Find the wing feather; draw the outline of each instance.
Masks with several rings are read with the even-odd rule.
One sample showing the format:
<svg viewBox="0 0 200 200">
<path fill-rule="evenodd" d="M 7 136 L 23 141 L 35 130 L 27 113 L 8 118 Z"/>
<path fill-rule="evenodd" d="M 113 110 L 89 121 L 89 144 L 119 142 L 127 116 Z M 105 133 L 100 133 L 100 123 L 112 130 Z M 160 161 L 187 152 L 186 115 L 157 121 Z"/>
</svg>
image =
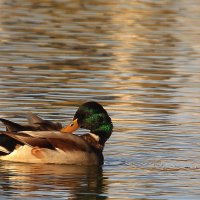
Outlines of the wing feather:
<svg viewBox="0 0 200 200">
<path fill-rule="evenodd" d="M 28 112 L 27 116 L 28 120 L 28 121 L 31 126 L 38 127 L 38 130 L 46 130 L 44 131 L 53 130 L 57 130 L 57 131 L 61 130 L 62 126 L 62 124 L 60 123 L 51 122 L 50 120 L 44 120 L 37 115 L 31 112 Z"/>
<path fill-rule="evenodd" d="M 31 147 L 38 147 L 51 149 L 53 150 L 60 149 L 64 151 L 85 151 L 89 152 L 91 149 L 87 142 L 79 136 L 71 134 L 64 134 L 60 132 L 56 131 L 24 131 L 16 133 L 12 133 L 4 131 L 1 131 L 1 134 L 7 135 L 9 137 L 15 140 L 16 140 L 16 144 L 22 144 L 27 145 Z"/>
<path fill-rule="evenodd" d="M 75 147 L 75 146 L 79 146 L 79 148 L 76 147 L 75 149 L 77 149 L 82 150 L 80 149 L 88 150 L 90 149 L 88 144 L 82 137 L 69 133 L 62 133 L 58 131 L 24 131 L 20 133 L 26 134 L 34 138 L 44 138 L 49 140 L 52 145 L 54 145 L 59 148 L 59 147 L 55 145 L 58 144 L 58 140 L 60 144 L 62 143 L 62 147 L 63 145 L 64 144 L 63 141 L 67 144 L 64 146 L 69 146 L 71 145 Z M 69 147 L 66 147 L 67 148 Z"/>
</svg>

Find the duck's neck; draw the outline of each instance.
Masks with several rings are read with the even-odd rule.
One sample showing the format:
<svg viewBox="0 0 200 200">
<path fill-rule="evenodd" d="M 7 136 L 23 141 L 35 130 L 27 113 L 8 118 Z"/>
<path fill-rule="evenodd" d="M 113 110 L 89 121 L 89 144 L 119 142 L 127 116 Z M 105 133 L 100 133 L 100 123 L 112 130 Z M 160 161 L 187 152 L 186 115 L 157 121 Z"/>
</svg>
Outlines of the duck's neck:
<svg viewBox="0 0 200 200">
<path fill-rule="evenodd" d="M 103 148 L 104 146 L 100 144 L 97 140 L 99 139 L 98 136 L 94 135 L 96 134 L 89 133 L 87 134 L 81 135 L 82 138 L 92 147 L 98 151 L 101 152 L 103 151 Z"/>
<path fill-rule="evenodd" d="M 112 124 L 107 125 L 107 124 L 103 125 L 102 125 L 97 129 L 91 131 L 91 134 L 95 136 L 94 137 L 97 139 L 98 137 L 98 143 L 102 145 L 104 145 L 107 140 L 108 140 L 112 133 Z"/>
<path fill-rule="evenodd" d="M 112 133 L 113 126 L 110 118 L 108 118 L 103 124 L 102 121 L 99 125 L 99 123 L 94 124 L 96 123 L 90 123 L 84 124 L 85 125 L 81 127 L 87 129 L 91 130 L 90 131 L 90 134 L 93 139 L 101 145 L 104 146 L 105 142 L 108 140 Z M 86 126 L 87 125 L 89 126 Z"/>
<path fill-rule="evenodd" d="M 97 135 L 93 133 L 89 133 L 90 137 L 91 136 L 98 144 L 100 140 L 100 137 Z"/>
</svg>

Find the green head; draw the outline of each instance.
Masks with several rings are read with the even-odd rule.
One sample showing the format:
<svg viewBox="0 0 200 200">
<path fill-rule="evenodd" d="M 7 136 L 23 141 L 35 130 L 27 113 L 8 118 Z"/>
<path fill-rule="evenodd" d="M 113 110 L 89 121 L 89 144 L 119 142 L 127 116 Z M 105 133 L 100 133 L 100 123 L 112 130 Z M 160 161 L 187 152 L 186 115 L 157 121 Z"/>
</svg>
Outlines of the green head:
<svg viewBox="0 0 200 200">
<path fill-rule="evenodd" d="M 74 116 L 74 119 L 72 120 L 76 120 L 77 119 L 78 124 L 80 128 L 88 129 L 92 133 L 99 136 L 100 140 L 100 144 L 104 144 L 106 141 L 110 136 L 112 132 L 113 127 L 111 119 L 106 111 L 99 103 L 95 102 L 86 102 L 80 106 Z"/>
</svg>

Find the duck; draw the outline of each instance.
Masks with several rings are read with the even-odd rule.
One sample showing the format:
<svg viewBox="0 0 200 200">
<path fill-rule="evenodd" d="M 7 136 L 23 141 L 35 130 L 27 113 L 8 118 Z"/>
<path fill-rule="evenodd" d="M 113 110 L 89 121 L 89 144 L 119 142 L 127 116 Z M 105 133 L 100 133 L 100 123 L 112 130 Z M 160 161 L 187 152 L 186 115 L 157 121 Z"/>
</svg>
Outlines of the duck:
<svg viewBox="0 0 200 200">
<path fill-rule="evenodd" d="M 111 136 L 113 129 L 112 121 L 107 112 L 102 105 L 94 101 L 89 101 L 79 106 L 71 122 L 65 126 L 60 123 L 52 122 L 48 120 L 44 120 L 37 115 L 30 112 L 28 114 L 28 124 L 19 124 L 0 117 L 0 121 L 5 125 L 6 130 L 0 132 L 0 160 L 16 162 L 54 164 L 98 165 L 103 165 L 104 161 L 103 150 L 106 142 Z M 80 128 L 89 131 L 82 134 L 75 134 L 75 131 Z"/>
</svg>

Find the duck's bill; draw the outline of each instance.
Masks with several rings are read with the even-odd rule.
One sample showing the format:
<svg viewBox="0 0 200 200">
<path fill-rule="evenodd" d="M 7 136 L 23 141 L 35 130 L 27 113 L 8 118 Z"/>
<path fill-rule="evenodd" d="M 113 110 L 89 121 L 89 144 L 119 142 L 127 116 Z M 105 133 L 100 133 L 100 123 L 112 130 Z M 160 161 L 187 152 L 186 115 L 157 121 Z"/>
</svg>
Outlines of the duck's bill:
<svg viewBox="0 0 200 200">
<path fill-rule="evenodd" d="M 71 122 L 73 123 L 71 123 L 65 127 L 61 129 L 61 132 L 64 133 L 72 133 L 78 129 L 79 127 L 77 120 L 78 119 L 76 119 Z"/>
</svg>

